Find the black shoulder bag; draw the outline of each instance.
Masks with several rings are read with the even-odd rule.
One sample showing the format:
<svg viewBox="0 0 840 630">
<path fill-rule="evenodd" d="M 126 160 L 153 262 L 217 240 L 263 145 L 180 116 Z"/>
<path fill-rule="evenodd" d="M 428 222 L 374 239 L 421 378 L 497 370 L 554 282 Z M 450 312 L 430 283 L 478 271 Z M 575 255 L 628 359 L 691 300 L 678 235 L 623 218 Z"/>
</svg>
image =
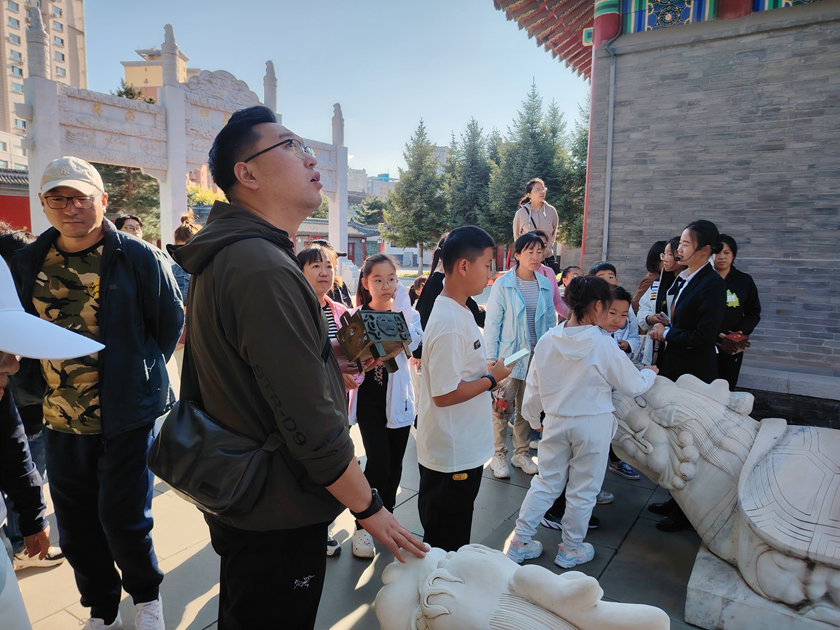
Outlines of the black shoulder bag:
<svg viewBox="0 0 840 630">
<path fill-rule="evenodd" d="M 250 512 L 263 492 L 271 458 L 283 442 L 278 431 L 272 431 L 264 441 L 235 431 L 218 422 L 205 412 L 190 347 L 190 333 L 188 328 L 184 357 L 180 399 L 164 418 L 163 424 L 150 449 L 148 463 L 149 469 L 182 497 L 204 511 L 219 516 L 235 516 Z"/>
</svg>

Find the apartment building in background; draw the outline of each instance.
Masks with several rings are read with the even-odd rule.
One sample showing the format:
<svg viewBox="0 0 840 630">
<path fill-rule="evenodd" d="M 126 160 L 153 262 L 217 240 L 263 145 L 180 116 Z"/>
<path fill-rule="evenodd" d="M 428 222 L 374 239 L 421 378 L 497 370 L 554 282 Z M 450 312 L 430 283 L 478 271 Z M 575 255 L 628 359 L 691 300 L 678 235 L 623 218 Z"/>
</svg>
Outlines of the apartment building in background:
<svg viewBox="0 0 840 630">
<path fill-rule="evenodd" d="M 32 10 L 40 10 L 42 22 L 48 35 L 51 80 L 81 88 L 87 88 L 86 69 L 84 16 L 83 0 L 0 0 L 0 57 L 3 61 L 3 68 L 0 76 L 0 168 L 23 170 L 27 169 L 27 156 L 23 141 L 26 134 L 27 121 L 16 115 L 15 105 L 24 101 L 23 81 L 28 75 L 26 35 Z"/>
</svg>

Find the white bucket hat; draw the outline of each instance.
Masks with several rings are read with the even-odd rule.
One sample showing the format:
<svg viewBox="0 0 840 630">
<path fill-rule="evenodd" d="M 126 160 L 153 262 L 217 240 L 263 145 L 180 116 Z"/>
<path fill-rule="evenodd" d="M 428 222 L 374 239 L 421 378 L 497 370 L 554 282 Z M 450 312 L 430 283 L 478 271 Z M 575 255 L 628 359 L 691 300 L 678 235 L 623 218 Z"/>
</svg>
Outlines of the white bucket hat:
<svg viewBox="0 0 840 630">
<path fill-rule="evenodd" d="M 90 355 L 104 348 L 102 344 L 25 312 L 20 303 L 10 270 L 4 263 L 0 260 L 0 352 L 38 359 L 67 359 Z"/>
</svg>

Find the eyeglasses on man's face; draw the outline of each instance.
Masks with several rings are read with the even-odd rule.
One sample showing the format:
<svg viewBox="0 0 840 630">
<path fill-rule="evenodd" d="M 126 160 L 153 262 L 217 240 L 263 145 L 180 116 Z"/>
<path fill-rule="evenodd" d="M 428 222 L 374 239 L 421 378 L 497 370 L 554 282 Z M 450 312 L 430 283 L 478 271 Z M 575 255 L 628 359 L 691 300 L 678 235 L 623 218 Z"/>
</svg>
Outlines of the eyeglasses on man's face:
<svg viewBox="0 0 840 630">
<path fill-rule="evenodd" d="M 295 138 L 290 138 L 277 143 L 252 155 L 246 159 L 242 160 L 242 162 L 246 163 L 259 156 L 280 146 L 287 145 L 292 149 L 297 157 L 303 160 L 305 160 L 310 157 L 315 158 L 315 151 L 309 146 L 304 144 L 299 140 Z"/>
<path fill-rule="evenodd" d="M 96 197 L 94 196 L 62 196 L 50 195 L 43 197 L 49 207 L 52 209 L 60 210 L 66 208 L 69 203 L 72 203 L 77 209 L 87 209 L 91 208 Z"/>
</svg>

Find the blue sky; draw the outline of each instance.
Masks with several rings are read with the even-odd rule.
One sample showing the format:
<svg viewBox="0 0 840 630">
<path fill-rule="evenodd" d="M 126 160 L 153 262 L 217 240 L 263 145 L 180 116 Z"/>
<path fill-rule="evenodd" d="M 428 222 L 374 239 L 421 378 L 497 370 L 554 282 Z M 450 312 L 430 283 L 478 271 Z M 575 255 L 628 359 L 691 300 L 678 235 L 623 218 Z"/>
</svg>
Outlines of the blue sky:
<svg viewBox="0 0 840 630">
<path fill-rule="evenodd" d="M 161 46 L 164 24 L 172 23 L 179 48 L 190 58 L 189 66 L 210 70 L 227 70 L 246 82 L 261 98 L 265 60 L 273 59 L 278 77 L 278 108 L 286 125 L 306 138 L 330 141 L 332 104 L 340 101 L 345 119 L 345 142 L 354 168 L 366 168 L 369 175 L 389 171 L 394 177 L 403 165 L 402 150 L 422 117 L 435 144 L 448 144 L 452 131 L 459 135 L 473 116 L 488 133 L 494 126 L 504 134 L 534 79 L 545 104 L 555 101 L 571 126 L 590 89 L 589 83 L 575 75 L 493 7 L 493 0 L 323 0 L 319 1 L 207 0 L 200 2 L 146 0 L 142 3 L 119 0 L 85 0 L 88 89 L 113 92 L 124 73 L 119 61 L 139 59 L 134 50 Z"/>
</svg>

